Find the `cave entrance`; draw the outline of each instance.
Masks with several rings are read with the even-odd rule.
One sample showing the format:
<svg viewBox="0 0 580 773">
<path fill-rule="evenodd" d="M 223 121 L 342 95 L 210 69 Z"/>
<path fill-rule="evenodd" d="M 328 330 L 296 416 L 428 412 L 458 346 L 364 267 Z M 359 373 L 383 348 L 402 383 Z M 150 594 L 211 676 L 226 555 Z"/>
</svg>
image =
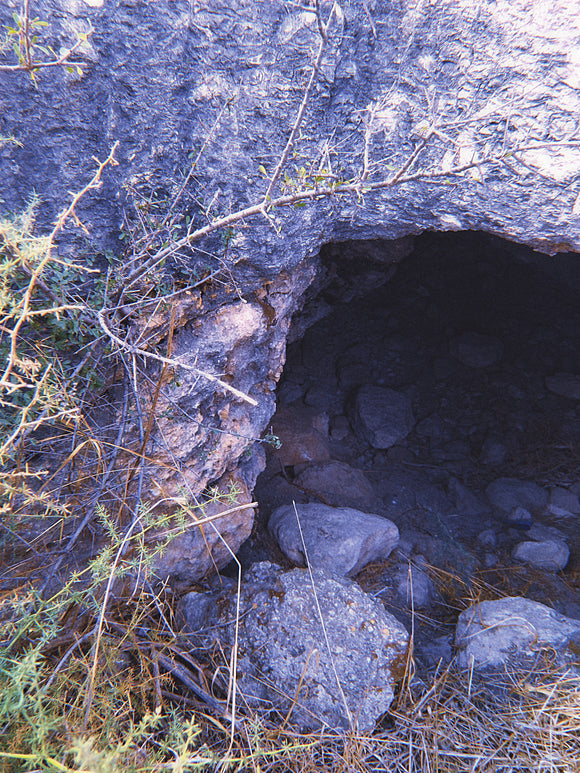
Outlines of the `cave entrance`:
<svg viewBox="0 0 580 773">
<path fill-rule="evenodd" d="M 538 586 L 553 588 L 551 603 L 567 615 L 580 617 L 580 594 L 552 585 L 580 567 L 578 534 L 580 473 L 580 311 L 577 301 L 580 287 L 579 255 L 548 256 L 480 232 L 428 233 L 398 242 L 356 242 L 328 245 L 321 252 L 321 282 L 294 323 L 278 393 L 278 411 L 271 424 L 283 447 L 269 454 L 268 465 L 256 487 L 262 526 L 276 507 L 287 503 L 323 502 L 332 506 L 348 506 L 387 517 L 397 524 L 402 539 L 392 561 L 415 560 L 466 577 L 477 569 L 526 571 L 528 584 L 547 574 L 541 564 L 554 542 L 570 550 L 564 574 L 551 570 Z M 253 558 L 281 560 L 265 530 L 259 533 L 245 549 Z M 382 431 L 376 394 L 402 401 L 393 411 L 395 427 Z M 521 542 L 542 544 L 524 560 L 513 558 Z M 535 600 L 547 602 L 541 592 Z"/>
</svg>

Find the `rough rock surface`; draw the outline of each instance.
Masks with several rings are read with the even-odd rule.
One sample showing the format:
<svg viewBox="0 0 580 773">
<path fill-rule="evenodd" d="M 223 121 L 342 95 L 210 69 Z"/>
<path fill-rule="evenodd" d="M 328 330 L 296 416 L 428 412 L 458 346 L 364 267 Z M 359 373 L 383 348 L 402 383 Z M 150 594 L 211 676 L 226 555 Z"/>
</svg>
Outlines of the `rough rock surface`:
<svg viewBox="0 0 580 773">
<path fill-rule="evenodd" d="M 486 494 L 493 505 L 508 513 L 517 508 L 521 507 L 532 512 L 539 512 L 548 505 L 549 494 L 540 486 L 532 482 L 506 478 L 501 478 L 490 483 L 486 490 Z"/>
<path fill-rule="evenodd" d="M 502 356 L 504 347 L 501 341 L 490 336 L 469 332 L 451 340 L 450 343 L 450 353 L 465 365 L 476 368 L 487 368 L 499 362 Z"/>
<path fill-rule="evenodd" d="M 312 566 L 340 576 L 355 575 L 370 562 L 386 559 L 399 542 L 399 532 L 395 524 L 386 518 L 345 507 L 332 507 L 321 504 L 284 505 L 275 510 L 269 519 L 268 528 L 277 541 L 282 551 L 295 563 L 304 565 L 308 562 Z"/>
<path fill-rule="evenodd" d="M 459 662 L 464 667 L 469 667 L 472 662 L 476 669 L 503 666 L 511 662 L 518 665 L 518 660 L 532 659 L 537 651 L 543 647 L 551 647 L 565 655 L 570 645 L 572 654 L 580 644 L 580 621 L 559 614 L 545 605 L 520 597 L 509 597 L 503 599 L 482 602 L 466 610 L 460 615 L 457 626 L 455 643 L 459 650 Z"/>
<path fill-rule="evenodd" d="M 287 164 L 286 191 L 298 184 L 319 185 L 309 177 L 311 168 L 330 181 L 355 179 L 365 173 L 365 151 L 371 173 L 357 196 L 324 197 L 301 208 L 276 209 L 267 219 L 257 212 L 225 239 L 211 234 L 202 242 L 171 257 L 173 269 L 187 281 L 215 271 L 227 289 L 215 299 L 205 290 L 193 318 L 174 332 L 174 357 L 224 378 L 258 402 L 253 407 L 183 368 L 162 399 L 143 494 L 150 499 L 173 497 L 184 484 L 196 494 L 226 473 L 267 427 L 274 408 L 273 393 L 282 368 L 290 318 L 302 306 L 308 286 L 322 288 L 326 280 L 317 255 L 324 243 L 360 239 L 398 239 L 426 230 L 480 229 L 553 253 L 580 248 L 580 206 L 576 181 L 580 152 L 574 140 L 580 104 L 580 72 L 576 56 L 580 23 L 574 4 L 558 0 L 546 12 L 527 2 L 493 4 L 493 13 L 469 0 L 453 0 L 427 5 L 346 0 L 335 6 L 323 55 L 296 146 L 299 162 Z M 38 224 L 48 229 L 69 194 L 85 185 L 93 156 L 103 158 L 118 139 L 117 166 L 106 170 L 102 187 L 75 208 L 90 235 L 63 239 L 62 252 L 119 253 L 119 232 L 125 216 L 136 224 L 145 210 L 156 228 L 179 193 L 172 230 L 159 231 L 160 240 L 183 237 L 190 219 L 195 227 L 262 199 L 286 143 L 320 39 L 315 15 L 304 8 L 262 0 L 159 0 L 155 3 L 37 0 L 33 13 L 49 23 L 40 41 L 58 52 L 73 47 L 79 34 L 94 31 L 78 51 L 82 72 L 53 67 L 42 71 L 38 90 L 25 73 L 0 72 L 3 98 L 2 135 L 18 141 L 3 143 L 0 182 L 2 211 L 21 211 L 34 190 L 43 198 Z M 410 181 L 366 191 L 365 186 L 391 177 L 417 152 Z M 358 286 L 373 287 L 377 267 L 363 277 L 354 270 L 349 297 L 356 296 Z M 21 0 L 6 0 L 0 7 L 0 25 L 10 24 Z M 183 187 L 193 159 L 202 147 L 193 178 Z M 474 163 L 466 171 L 446 177 L 450 169 Z M 12 63 L 10 47 L 1 62 Z"/>
<path fill-rule="evenodd" d="M 368 479 L 361 470 L 352 467 L 344 462 L 333 460 L 328 462 L 310 465 L 294 479 L 294 484 L 300 488 L 306 493 L 321 499 L 323 503 L 336 507 L 347 507 L 366 512 L 373 513 L 380 501 Z"/>
<path fill-rule="evenodd" d="M 160 556 L 156 557 L 152 568 L 157 579 L 163 582 L 170 580 L 175 590 L 185 589 L 214 571 L 216 566 L 223 566 L 230 562 L 239 548 L 251 533 L 254 521 L 254 506 L 247 507 L 252 501 L 251 489 L 238 470 L 222 476 L 215 489 L 221 493 L 220 500 L 205 502 L 202 510 L 193 509 L 189 527 L 169 542 Z"/>
<path fill-rule="evenodd" d="M 415 422 L 413 416 L 411 399 L 403 393 L 391 389 L 368 385 L 362 387 L 358 390 L 352 412 L 352 420 L 355 430 L 376 449 L 387 449 L 406 437 L 413 428 Z"/>
<path fill-rule="evenodd" d="M 237 688 L 252 707 L 275 708 L 283 717 L 291 710 L 291 724 L 304 729 L 328 728 L 342 731 L 357 727 L 363 733 L 371 731 L 379 718 L 391 705 L 395 683 L 402 674 L 409 636 L 405 628 L 353 582 L 329 576 L 317 569 L 311 574 L 303 568 L 285 572 L 278 566 L 266 562 L 253 566 L 241 585 Z M 232 621 L 235 617 L 236 593 L 231 591 L 222 594 L 208 613 L 207 597 L 198 593 L 184 597 L 180 614 L 185 618 L 184 633 L 198 632 L 192 640 L 197 647 L 205 640 L 199 626 L 218 621 L 224 634 L 222 641 L 232 642 L 234 635 Z M 207 641 L 211 641 L 211 632 L 206 632 Z"/>
<path fill-rule="evenodd" d="M 524 562 L 530 566 L 549 571 L 558 571 L 565 568 L 570 557 L 570 551 L 566 543 L 560 540 L 544 540 L 540 541 L 525 541 L 518 544 L 513 552 L 514 559 Z"/>
</svg>

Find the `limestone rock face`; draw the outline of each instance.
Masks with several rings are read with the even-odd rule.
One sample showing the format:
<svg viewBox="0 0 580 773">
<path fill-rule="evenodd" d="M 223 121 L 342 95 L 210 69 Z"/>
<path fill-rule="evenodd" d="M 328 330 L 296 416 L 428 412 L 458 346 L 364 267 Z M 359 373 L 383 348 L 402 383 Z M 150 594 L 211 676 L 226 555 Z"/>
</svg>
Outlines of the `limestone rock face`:
<svg viewBox="0 0 580 773">
<path fill-rule="evenodd" d="M 451 0 L 420 11 L 414 2 L 369 5 L 361 0 L 345 0 L 332 18 L 319 80 L 309 104 L 301 151 L 334 168 L 333 147 L 340 148 L 343 179 L 360 170 L 366 127 L 372 119 L 370 163 L 386 158 L 397 167 L 425 136 L 430 114 L 429 104 L 415 98 L 418 93 L 437 92 L 437 127 L 462 117 L 455 144 L 428 143 L 423 166 L 444 168 L 482 158 L 535 132 L 522 158 L 528 168 L 501 164 L 462 176 L 451 187 L 418 180 L 393 192 L 389 187 L 365 198 L 365 206 L 352 199 L 279 214 L 285 242 L 264 218 L 242 233 L 236 247 L 259 276 L 274 276 L 283 268 L 294 266 L 326 241 L 359 238 L 392 238 L 426 229 L 482 229 L 555 251 L 580 247 L 574 188 L 561 184 L 577 173 L 579 151 L 564 142 L 573 132 L 580 101 L 578 65 L 570 53 L 580 29 L 575 7 L 564 0 L 551 4 L 548 22 L 532 3 L 504 4 L 482 16 L 469 0 Z M 25 74 L 2 73 L 4 122 L 24 147 L 7 146 L 0 177 L 6 209 L 19 210 L 34 189 L 57 210 L 64 191 L 78 189 L 88 161 L 119 139 L 118 166 L 92 201 L 79 209 L 95 240 L 114 237 L 128 194 L 121 191 L 123 182 L 171 193 L 183 181 L 182 172 L 192 148 L 199 148 L 226 101 L 230 106 L 209 137 L 209 146 L 195 168 L 213 212 L 243 206 L 265 191 L 261 163 L 268 174 L 282 150 L 304 92 L 304 71 L 320 41 L 314 14 L 274 3 L 237 0 L 88 3 L 65 0 L 38 0 L 33 12 L 50 23 L 46 39 L 55 49 L 74 46 L 78 33 L 94 32 L 80 50 L 84 75 L 59 69 L 43 76 L 37 91 Z M 20 11 L 20 0 L 6 0 L 0 11 L 0 24 L 11 23 L 11 11 Z M 509 103 L 512 117 L 506 129 L 504 111 Z M 545 148 L 556 133 L 559 143 Z"/>
<path fill-rule="evenodd" d="M 235 554 L 251 532 L 254 520 L 254 507 L 248 506 L 252 501 L 251 492 L 239 471 L 223 475 L 216 487 L 222 494 L 221 499 L 204 504 L 202 509 L 192 509 L 192 517 L 185 531 L 175 527 L 177 534 L 154 561 L 153 570 L 156 578 L 162 581 L 170 580 L 176 590 L 188 589 L 195 582 L 230 562 Z M 154 539 L 158 539 L 160 535 L 154 535 Z"/>
<path fill-rule="evenodd" d="M 408 249 L 408 239 L 424 230 L 482 230 L 549 252 L 580 250 L 580 201 L 575 183 L 580 157 L 574 134 L 580 107 L 580 73 L 575 56 L 580 25 L 574 4 L 561 0 L 550 3 L 549 20 L 531 3 L 502 3 L 483 15 L 470 0 L 446 0 L 423 9 L 414 2 L 370 3 L 366 0 L 345 0 L 339 4 L 321 3 L 323 14 L 330 13 L 327 42 L 295 145 L 298 162 L 291 156 L 271 196 L 364 177 L 364 184 L 347 196 L 323 195 L 301 207 L 281 207 L 253 216 L 167 255 L 167 270 L 187 285 L 211 275 L 175 327 L 172 355 L 190 369 L 179 368 L 159 399 L 141 492 L 146 501 L 161 502 L 179 496 L 180 486 L 196 495 L 233 469 L 267 428 L 275 407 L 274 391 L 283 367 L 290 320 L 303 306 L 310 288 L 322 289 L 331 281 L 318 256 L 321 245 L 350 240 L 403 240 L 379 270 L 382 276 Z M 136 228 L 146 215 L 160 245 L 184 238 L 187 231 L 263 200 L 302 101 L 310 67 L 321 42 L 315 15 L 306 9 L 267 0 L 167 0 L 82 3 L 69 0 L 37 0 L 32 12 L 47 23 L 40 42 L 57 52 L 72 48 L 80 34 L 92 33 L 77 51 L 82 69 L 45 68 L 36 89 L 25 72 L 0 72 L 2 136 L 16 139 L 0 146 L 0 211 L 22 211 L 34 191 L 42 198 L 37 227 L 46 232 L 69 199 L 69 193 L 85 186 L 95 156 L 103 160 L 116 140 L 118 166 L 106 168 L 100 186 L 78 204 L 75 212 L 88 230 L 62 234 L 61 255 L 102 257 L 110 250 L 123 266 L 133 253 L 121 251 L 119 237 L 123 223 Z M 354 261 L 342 297 L 355 297 L 378 281 L 377 267 L 361 276 Z M 160 368 L 151 363 L 141 387 L 145 412 L 152 403 Z M 407 383 L 414 363 L 395 363 L 384 383 Z M 12 24 L 12 12 L 21 10 L 21 0 L 0 3 L 0 27 Z M 202 369 L 252 398 L 249 403 L 198 374 Z M 157 319 L 152 335 L 163 351 L 164 325 Z M 1 64 L 13 64 L 10 48 L 0 56 Z"/>
</svg>

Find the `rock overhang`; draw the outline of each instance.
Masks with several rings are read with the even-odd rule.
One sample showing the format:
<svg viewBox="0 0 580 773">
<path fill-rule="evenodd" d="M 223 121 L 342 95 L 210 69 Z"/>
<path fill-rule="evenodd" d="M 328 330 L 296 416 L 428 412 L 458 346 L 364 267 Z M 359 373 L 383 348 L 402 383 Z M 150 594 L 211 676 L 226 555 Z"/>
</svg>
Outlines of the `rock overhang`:
<svg viewBox="0 0 580 773">
<path fill-rule="evenodd" d="M 347 241 L 404 239 L 425 231 L 480 230 L 552 253 L 580 250 L 580 224 L 576 128 L 578 63 L 570 53 L 580 36 L 577 20 L 563 0 L 551 19 L 549 36 L 530 3 L 473 6 L 452 0 L 426 14 L 411 3 L 384 6 L 353 0 L 336 5 L 329 26 L 329 39 L 287 167 L 286 191 L 357 181 L 344 195 L 324 193 L 300 207 L 278 207 L 236 223 L 226 240 L 212 235 L 198 245 L 205 253 L 187 250 L 179 270 L 194 271 L 202 258 L 217 270 L 224 266 L 232 291 L 215 303 L 208 302 L 175 334 L 175 353 L 218 375 L 260 403 L 253 408 L 204 378 L 184 376 L 173 396 L 190 418 L 189 440 L 172 447 L 194 493 L 224 475 L 267 427 L 274 408 L 274 391 L 283 365 L 290 321 L 325 280 L 321 247 Z M 38 2 L 38 16 L 48 19 L 56 47 L 71 43 L 77 32 L 96 31 L 80 52 L 87 63 L 82 76 L 59 70 L 36 91 L 25 78 L 11 79 L 3 121 L 23 145 L 3 149 L 8 162 L 0 172 L 6 209 L 18 210 L 34 188 L 45 195 L 48 222 L 60 206 L 62 191 L 79 189 L 89 157 L 104 153 L 119 138 L 119 166 L 106 172 L 103 187 L 78 210 L 99 250 L 115 244 L 123 209 L 130 211 L 159 190 L 176 197 L 196 153 L 195 185 L 182 193 L 175 236 L 182 238 L 187 217 L 205 223 L 261 199 L 281 155 L 304 96 L 305 77 L 321 37 L 309 14 L 268 3 L 181 3 L 80 5 L 57 0 Z M 249 336 L 263 354 L 258 360 L 244 345 Z M 156 439 L 163 463 L 151 476 L 166 468 L 162 439 Z M 0 13 L 8 14 L 17 1 L 10 0 Z M 372 190 L 383 178 L 391 183 Z"/>
</svg>

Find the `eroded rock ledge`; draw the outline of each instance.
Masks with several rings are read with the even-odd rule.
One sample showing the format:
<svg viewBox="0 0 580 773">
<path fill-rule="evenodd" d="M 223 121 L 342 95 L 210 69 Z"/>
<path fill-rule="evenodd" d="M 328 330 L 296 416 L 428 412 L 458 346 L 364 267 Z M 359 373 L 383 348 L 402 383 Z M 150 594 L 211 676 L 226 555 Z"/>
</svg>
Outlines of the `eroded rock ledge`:
<svg viewBox="0 0 580 773">
<path fill-rule="evenodd" d="M 579 20 L 571 4 L 560 0 L 545 11 L 531 2 L 379 3 L 348 0 L 335 6 L 328 32 L 328 43 L 288 169 L 290 189 L 320 169 L 325 181 L 362 179 L 369 183 L 404 167 L 417 151 L 417 158 L 408 169 L 417 179 L 358 195 L 336 196 L 240 222 L 225 243 L 214 234 L 180 256 L 173 269 L 195 276 L 202 263 L 220 275 L 227 288 L 209 292 L 175 330 L 173 356 L 223 378 L 257 402 L 253 407 L 187 370 L 164 390 L 150 451 L 145 496 L 167 503 L 184 487 L 194 496 L 225 475 L 235 476 L 247 500 L 262 465 L 255 441 L 267 428 L 275 407 L 274 391 L 282 369 L 290 323 L 307 298 L 332 282 L 340 284 L 343 298 L 363 291 L 410 249 L 408 237 L 426 230 L 482 230 L 550 253 L 580 250 L 578 117 L 580 105 Z M 299 108 L 320 33 L 313 12 L 269 1 L 169 2 L 42 0 L 34 12 L 49 20 L 54 50 L 73 45 L 79 32 L 95 31 L 81 50 L 86 65 L 82 76 L 59 68 L 36 89 L 27 79 L 3 73 L 2 134 L 15 136 L 22 145 L 4 145 L 0 178 L 4 210 L 19 211 L 34 189 L 45 199 L 44 223 L 50 222 L 67 192 L 82 187 L 90 157 L 105 155 L 117 139 L 119 166 L 108 171 L 102 188 L 77 211 L 89 230 L 92 252 L 115 247 L 125 211 L 130 219 L 142 201 L 172 201 L 181 189 L 192 156 L 203 146 L 193 181 L 178 199 L 181 218 L 172 237 L 183 236 L 190 218 L 199 224 L 259 201 L 273 172 Z M 370 239 L 392 240 L 386 252 L 383 243 L 376 267 L 359 272 L 355 246 L 349 271 L 338 277 L 330 276 L 318 257 L 322 244 Z M 0 10 L 0 22 L 6 24 L 20 0 L 8 0 Z M 248 514 L 245 528 L 236 528 L 230 546 L 234 551 L 252 523 Z M 480 164 L 448 178 L 448 169 L 480 160 Z M 146 403 L 157 373 L 154 367 L 142 389 Z M 63 252 L 80 246 L 72 238 L 61 245 Z"/>
</svg>

